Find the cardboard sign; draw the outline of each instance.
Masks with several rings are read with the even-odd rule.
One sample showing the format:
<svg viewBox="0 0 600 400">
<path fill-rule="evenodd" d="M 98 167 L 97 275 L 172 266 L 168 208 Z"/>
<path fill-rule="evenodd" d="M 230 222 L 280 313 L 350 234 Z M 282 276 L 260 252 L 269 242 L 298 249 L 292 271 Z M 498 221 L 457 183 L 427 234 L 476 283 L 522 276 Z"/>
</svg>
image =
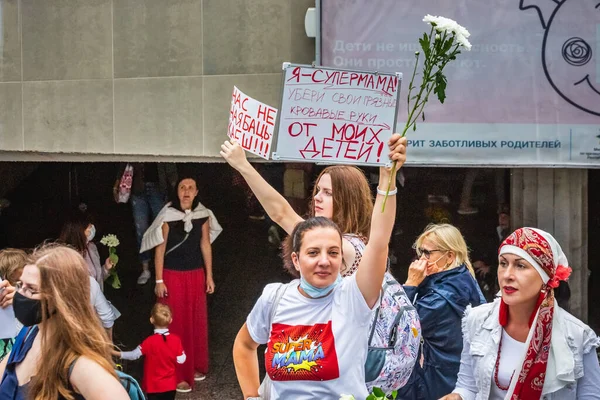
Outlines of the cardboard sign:
<svg viewBox="0 0 600 400">
<path fill-rule="evenodd" d="M 273 133 L 277 115 L 277 109 L 260 102 L 246 95 L 234 86 L 232 97 L 230 115 L 228 129 L 228 136 L 239 143 L 244 149 L 263 158 L 268 160 L 273 137 Z"/>
<path fill-rule="evenodd" d="M 388 163 L 386 144 L 393 132 L 396 120 L 401 79 L 401 74 L 384 74 L 295 65 L 284 63 L 284 85 L 274 160 L 286 160 L 320 162 L 331 164 L 384 165 Z"/>
</svg>

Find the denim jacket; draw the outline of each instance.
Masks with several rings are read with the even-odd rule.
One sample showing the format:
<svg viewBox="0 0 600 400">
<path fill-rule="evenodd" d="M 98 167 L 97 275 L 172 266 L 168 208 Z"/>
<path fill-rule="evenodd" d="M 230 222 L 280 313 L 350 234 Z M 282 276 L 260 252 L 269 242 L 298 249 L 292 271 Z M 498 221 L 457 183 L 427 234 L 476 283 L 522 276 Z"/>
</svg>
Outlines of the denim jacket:
<svg viewBox="0 0 600 400">
<path fill-rule="evenodd" d="M 542 400 L 600 399 L 600 368 L 595 350 L 600 344 L 600 340 L 592 329 L 555 304 L 552 332 L 551 347 L 542 394 Z M 499 298 L 493 303 L 466 310 L 462 328 L 464 341 L 458 380 L 454 393 L 459 393 L 464 400 L 478 400 L 489 399 L 500 338 L 503 330 L 499 324 Z"/>
<path fill-rule="evenodd" d="M 404 286 L 405 292 L 416 308 L 421 322 L 422 334 L 422 356 L 423 364 L 417 363 L 408 383 L 398 391 L 398 399 L 418 399 L 435 400 L 451 392 L 455 385 L 459 369 L 462 346 L 461 320 L 468 305 L 477 306 L 486 302 L 477 283 L 464 264 L 455 268 L 428 276 L 418 287 L 410 286 Z"/>
</svg>

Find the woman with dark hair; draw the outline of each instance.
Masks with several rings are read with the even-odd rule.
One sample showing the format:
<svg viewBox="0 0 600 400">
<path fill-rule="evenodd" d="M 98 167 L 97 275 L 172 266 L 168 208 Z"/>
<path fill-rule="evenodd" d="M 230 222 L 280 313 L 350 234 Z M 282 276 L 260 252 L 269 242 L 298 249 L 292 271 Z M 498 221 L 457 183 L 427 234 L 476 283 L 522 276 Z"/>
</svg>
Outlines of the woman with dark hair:
<svg viewBox="0 0 600 400">
<path fill-rule="evenodd" d="M 208 330 L 206 294 L 212 294 L 215 289 L 212 266 L 212 250 L 211 243 L 221 231 L 214 214 L 199 203 L 197 183 L 194 178 L 184 177 L 176 184 L 176 197 L 163 208 L 152 225 L 144 235 L 141 252 L 155 247 L 155 268 L 156 280 L 155 293 L 159 301 L 170 306 L 173 312 L 173 319 L 170 330 L 180 337 L 187 355 L 186 361 L 177 367 L 177 392 L 191 392 L 194 381 L 202 381 L 208 371 Z"/>
<path fill-rule="evenodd" d="M 341 230 L 330 218 L 312 217 L 295 225 L 289 239 L 294 268 L 299 272 L 300 279 L 287 284 L 271 284 L 266 287 L 238 334 L 234 343 L 233 354 L 237 377 L 245 399 L 310 399 L 337 400 L 345 392 L 361 400 L 369 396 L 365 380 L 365 364 L 368 348 L 368 331 L 373 309 L 377 308 L 387 260 L 388 246 L 395 219 L 396 202 L 389 202 L 382 213 L 384 188 L 392 171 L 386 171 L 380 178 L 380 184 L 372 218 L 369 242 L 366 246 L 357 272 L 346 279 L 341 278 L 344 251 Z M 259 388 L 259 373 L 257 349 L 260 344 L 266 344 L 265 365 L 269 379 Z M 394 159 L 402 161 L 403 154 L 394 154 Z"/>
<path fill-rule="evenodd" d="M 90 300 L 95 310 L 110 338 L 112 338 L 112 332 L 115 320 L 119 318 L 121 314 L 106 298 L 103 293 L 104 281 L 108 276 L 110 270 L 113 266 L 112 262 L 107 258 L 103 266 L 100 265 L 100 258 L 97 247 L 93 241 L 96 231 L 95 227 L 87 216 L 80 211 L 75 211 L 66 221 L 63 225 L 59 239 L 59 242 L 70 246 L 76 250 L 84 259 L 86 263 L 90 281 Z"/>
<path fill-rule="evenodd" d="M 80 253 L 85 260 L 87 265 L 89 274 L 98 284 L 103 292 L 104 283 L 113 267 L 113 264 L 108 257 L 102 266 L 100 261 L 100 257 L 97 246 L 93 241 L 96 234 L 96 228 L 87 215 L 82 212 L 77 210 L 70 215 L 64 223 L 59 237 L 59 241 L 72 247 Z"/>
<path fill-rule="evenodd" d="M 317 178 L 313 191 L 309 216 L 321 216 L 332 219 L 340 228 L 343 234 L 343 245 L 344 255 L 341 273 L 344 278 L 356 272 L 365 245 L 369 238 L 370 220 L 373 207 L 373 199 L 369 184 L 363 172 L 355 166 L 343 165 L 326 167 Z M 238 143 L 227 141 L 221 146 L 221 156 L 235 169 L 242 175 L 271 219 L 289 234 L 303 218 L 295 212 L 293 208 L 285 198 L 266 182 L 246 158 L 244 150 Z M 395 133 L 390 140 L 392 146 L 391 151 L 398 151 L 404 158 L 406 139 Z"/>
</svg>

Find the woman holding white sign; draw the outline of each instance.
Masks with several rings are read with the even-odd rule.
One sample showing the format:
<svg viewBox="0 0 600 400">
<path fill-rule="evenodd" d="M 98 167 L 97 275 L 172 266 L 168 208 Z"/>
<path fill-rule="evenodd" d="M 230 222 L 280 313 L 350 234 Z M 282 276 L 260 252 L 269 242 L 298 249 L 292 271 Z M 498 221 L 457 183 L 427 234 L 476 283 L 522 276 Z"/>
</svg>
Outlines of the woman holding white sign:
<svg viewBox="0 0 600 400">
<path fill-rule="evenodd" d="M 310 216 L 322 216 L 333 220 L 340 228 L 343 234 L 343 264 L 341 272 L 342 276 L 348 276 L 355 272 L 358 266 L 363 248 L 369 236 L 370 219 L 373 208 L 373 201 L 368 181 L 361 170 L 353 166 L 340 165 L 325 168 L 317 179 L 313 192 Z M 246 159 L 245 152 L 237 142 L 226 141 L 221 147 L 221 156 L 242 175 L 271 219 L 290 235 L 296 225 L 303 220 L 281 194 L 268 184 Z M 394 134 L 389 140 L 390 156 L 394 153 L 399 154 L 402 165 L 405 161 L 406 145 L 406 138 L 401 138 L 399 134 Z M 383 166 L 381 175 L 388 175 Z M 288 270 L 293 273 L 295 268 L 288 266 Z"/>
<path fill-rule="evenodd" d="M 342 233 L 338 226 L 328 218 L 314 217 L 298 222 L 291 234 L 293 264 L 302 277 L 287 284 L 271 284 L 266 287 L 236 338 L 233 351 L 237 377 L 245 399 L 255 398 L 308 400 L 313 399 L 338 400 L 343 393 L 349 393 L 360 399 L 366 398 L 368 394 L 364 378 L 367 353 L 367 335 L 372 312 L 377 306 L 386 265 L 388 245 L 395 219 L 395 203 L 391 202 L 381 213 L 384 192 L 380 190 L 372 215 L 369 242 L 366 247 L 357 273 L 343 280 L 340 274 L 343 262 Z M 267 344 L 265 355 L 267 373 L 270 378 L 263 386 L 259 397 L 259 374 L 257 350 L 260 343 Z M 401 167 L 405 158 L 403 152 L 393 150 L 390 155 Z M 385 187 L 391 171 L 387 170 L 380 177 L 380 189 Z"/>
</svg>

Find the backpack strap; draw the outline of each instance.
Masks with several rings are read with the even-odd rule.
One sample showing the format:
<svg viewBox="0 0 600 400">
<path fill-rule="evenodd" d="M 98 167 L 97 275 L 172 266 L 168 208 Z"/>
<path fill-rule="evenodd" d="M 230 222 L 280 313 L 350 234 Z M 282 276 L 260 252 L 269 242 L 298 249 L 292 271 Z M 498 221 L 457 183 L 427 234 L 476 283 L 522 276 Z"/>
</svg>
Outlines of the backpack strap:
<svg viewBox="0 0 600 400">
<path fill-rule="evenodd" d="M 280 284 L 276 291 L 274 301 L 271 310 L 269 318 L 269 326 L 271 326 L 278 306 L 281 299 L 286 291 L 289 284 Z"/>
<path fill-rule="evenodd" d="M 68 370 L 67 379 L 70 382 L 70 378 L 76 362 L 78 361 L 79 357 L 78 355 L 71 363 L 69 366 Z M 70 383 L 68 384 L 70 385 Z"/>
<path fill-rule="evenodd" d="M 275 293 L 274 301 L 272 305 L 270 313 L 268 322 L 270 331 L 272 330 L 272 324 L 276 311 L 281 299 L 288 287 L 292 283 L 288 284 L 280 284 Z M 261 398 L 268 400 L 270 399 L 270 394 L 271 390 L 272 382 L 268 374 L 267 373 L 264 379 L 259 388 L 259 393 L 262 388 L 263 393 Z"/>
</svg>

